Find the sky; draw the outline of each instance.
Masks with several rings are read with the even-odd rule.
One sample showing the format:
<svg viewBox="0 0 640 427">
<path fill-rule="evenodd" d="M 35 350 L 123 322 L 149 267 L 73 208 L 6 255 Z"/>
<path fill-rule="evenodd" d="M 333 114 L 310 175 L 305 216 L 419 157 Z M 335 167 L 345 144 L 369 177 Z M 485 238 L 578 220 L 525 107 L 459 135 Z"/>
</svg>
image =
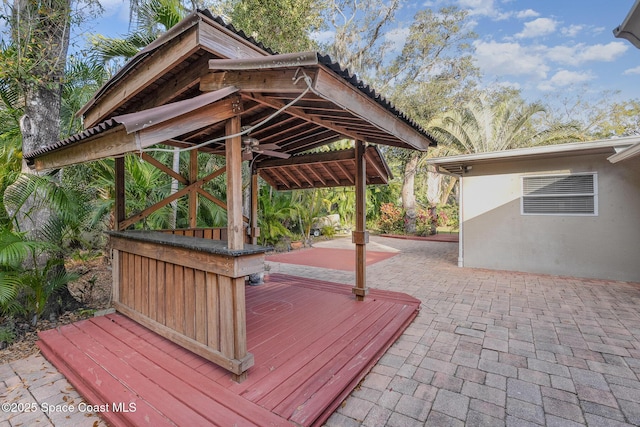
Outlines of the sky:
<svg viewBox="0 0 640 427">
<path fill-rule="evenodd" d="M 626 40 L 614 38 L 612 31 L 624 20 L 635 0 L 406 0 L 397 18 L 396 28 L 388 37 L 397 39 L 409 25 L 412 17 L 418 10 L 426 8 L 436 9 L 453 4 L 469 11 L 472 29 L 479 35 L 474 44 L 476 65 L 481 69 L 486 83 L 495 82 L 520 89 L 526 100 L 533 101 L 551 99 L 579 94 L 599 94 L 605 91 L 621 91 L 620 99 L 640 98 L 640 51 Z M 83 33 L 96 32 L 111 36 L 126 34 L 129 16 L 128 0 L 101 0 L 105 13 L 101 19 L 89 23 Z"/>
<path fill-rule="evenodd" d="M 476 65 L 480 67 L 487 81 L 494 81 L 521 89 L 524 96 L 531 101 L 562 97 L 588 92 L 596 94 L 606 91 L 622 91 L 621 99 L 640 98 L 640 51 L 626 40 L 614 38 L 612 31 L 623 22 L 635 0 L 433 0 L 412 3 L 411 8 L 436 7 L 448 4 L 455 4 L 469 11 L 473 29 L 480 36 L 474 43 Z"/>
</svg>

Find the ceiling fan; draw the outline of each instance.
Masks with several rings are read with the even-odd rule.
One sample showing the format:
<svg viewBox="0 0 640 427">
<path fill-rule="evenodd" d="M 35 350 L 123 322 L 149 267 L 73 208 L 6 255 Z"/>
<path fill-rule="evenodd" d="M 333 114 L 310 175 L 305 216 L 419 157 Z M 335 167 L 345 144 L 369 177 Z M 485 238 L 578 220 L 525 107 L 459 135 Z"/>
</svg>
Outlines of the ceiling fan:
<svg viewBox="0 0 640 427">
<path fill-rule="evenodd" d="M 260 144 L 259 140 L 246 134 L 242 139 L 243 149 L 243 154 L 242 156 L 243 160 L 252 160 L 255 152 L 255 154 L 263 154 L 263 155 L 286 159 L 290 157 L 290 154 L 278 152 L 273 150 L 280 148 L 278 145 L 273 143 L 269 144 Z"/>
</svg>

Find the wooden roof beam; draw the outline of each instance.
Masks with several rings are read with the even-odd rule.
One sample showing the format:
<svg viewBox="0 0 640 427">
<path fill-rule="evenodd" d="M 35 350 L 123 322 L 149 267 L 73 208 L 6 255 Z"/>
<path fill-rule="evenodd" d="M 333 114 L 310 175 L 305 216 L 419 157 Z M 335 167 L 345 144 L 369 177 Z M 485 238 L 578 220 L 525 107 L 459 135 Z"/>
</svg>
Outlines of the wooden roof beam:
<svg viewBox="0 0 640 427">
<path fill-rule="evenodd" d="M 185 185 L 188 185 L 188 180 L 183 176 L 176 172 L 172 169 L 162 163 L 147 153 L 142 153 L 142 159 L 151 164 L 168 175 Z"/>
<path fill-rule="evenodd" d="M 319 163 L 319 165 L 335 183 L 339 185 L 340 183 L 339 179 L 338 178 L 333 171 L 329 168 L 323 163 Z"/>
<path fill-rule="evenodd" d="M 394 136 L 418 150 L 427 151 L 431 141 L 420 134 L 408 124 L 394 116 L 387 110 L 372 99 L 350 86 L 346 81 L 323 69 L 319 70 L 314 82 L 314 91 L 324 98 L 330 100 L 336 104 L 362 118 L 376 127 Z"/>
<path fill-rule="evenodd" d="M 350 172 L 346 169 L 342 163 L 343 162 L 337 162 L 336 165 L 345 175 L 347 179 L 351 185 L 355 185 L 355 181 L 354 178 Z"/>
<path fill-rule="evenodd" d="M 377 173 L 383 179 L 385 184 L 387 183 L 387 178 L 388 174 L 387 171 L 383 171 L 378 165 L 371 157 L 370 151 L 366 150 L 364 156 L 366 162 L 367 168 L 372 167 Z"/>
<path fill-rule="evenodd" d="M 97 101 L 92 104 L 87 104 L 79 113 L 84 115 L 84 124 L 85 128 L 91 127 L 110 116 L 123 102 L 132 98 L 175 66 L 193 53 L 198 47 L 196 32 L 195 28 L 191 28 L 170 42 L 171 46 L 165 49 L 162 55 L 151 55 L 145 63 L 144 72 L 134 73 L 119 82 L 113 89 L 108 91 Z"/>
<path fill-rule="evenodd" d="M 160 105 L 171 103 L 183 93 L 187 91 L 199 83 L 201 76 L 205 73 L 208 66 L 209 57 L 205 55 L 201 57 L 187 67 L 187 69 L 177 75 L 152 93 L 148 98 L 143 101 L 138 110 L 145 110 Z"/>
<path fill-rule="evenodd" d="M 358 132 L 354 132 L 323 119 L 307 113 L 301 107 L 291 106 L 285 110 L 285 113 L 299 118 L 309 122 L 312 122 L 340 133 L 350 138 L 358 140 L 366 140 L 363 135 L 359 134 Z M 238 87 L 243 91 L 243 96 L 261 103 L 277 110 L 284 107 L 286 103 L 263 96 L 256 93 L 244 93 L 245 92 L 259 92 L 258 88 L 247 89 L 242 86 L 242 82 L 235 80 L 240 85 L 233 85 Z M 207 75 L 201 81 L 200 89 L 203 91 L 220 89 L 227 86 L 218 84 L 207 84 Z M 297 88 L 297 93 L 301 92 L 305 88 Z M 293 88 L 292 82 L 286 82 Z M 294 74 L 291 74 L 287 77 L 292 78 Z"/>
<path fill-rule="evenodd" d="M 269 170 L 269 173 L 273 174 L 277 179 L 279 179 L 282 184 L 283 185 L 289 189 L 290 187 L 288 184 L 288 180 L 281 175 L 278 170 L 274 168 Z"/>
<path fill-rule="evenodd" d="M 296 80 L 302 76 L 296 69 L 290 70 L 269 70 L 227 71 L 215 72 L 207 74 L 201 77 L 200 86 L 202 92 L 219 90 L 228 86 L 235 86 L 239 88 L 244 92 L 268 92 L 291 93 L 300 94 L 308 87 L 303 80 Z M 315 71 L 306 71 L 307 76 L 314 80 L 316 73 Z"/>
<path fill-rule="evenodd" d="M 299 167 L 303 170 L 301 171 L 300 171 L 298 166 L 291 166 L 290 168 L 299 173 L 302 178 L 308 183 L 310 187 L 314 187 L 314 183 L 312 179 L 311 181 L 306 174 L 305 171 L 304 165 L 302 165 Z"/>
<path fill-rule="evenodd" d="M 317 180 L 321 182 L 324 186 L 327 186 L 327 184 L 325 180 L 316 172 L 316 170 L 310 167 L 309 164 L 302 165 L 304 168 L 311 172 L 311 174 L 315 176 Z"/>
<path fill-rule="evenodd" d="M 300 187 L 302 187 L 302 185 L 300 181 L 290 173 L 285 169 L 287 168 L 282 168 L 281 171 L 287 177 L 297 185 Z"/>
<path fill-rule="evenodd" d="M 418 132 L 408 124 L 401 120 L 375 101 L 356 89 L 334 73 L 318 65 L 314 65 L 303 70 L 311 79 L 311 85 L 315 94 L 339 106 L 381 130 L 399 139 L 395 145 L 407 144 L 421 151 L 426 151 L 431 142 L 428 138 Z M 217 90 L 230 85 L 237 86 L 242 92 L 256 92 L 301 93 L 305 88 L 303 80 L 295 84 L 297 78 L 301 76 L 300 68 L 271 70 L 253 69 L 248 69 L 250 61 L 247 61 L 247 65 L 240 71 L 215 72 L 205 76 L 201 80 L 200 88 L 204 91 Z M 362 140 L 361 136 L 349 132 L 344 134 L 358 140 Z M 297 109 L 305 115 L 307 120 L 311 117 L 301 108 Z M 338 129 L 336 125 L 331 125 L 330 128 Z M 323 126 L 328 124 L 325 119 Z M 315 120 L 323 120 L 316 117 Z"/>
<path fill-rule="evenodd" d="M 36 170 L 54 169 L 79 163 L 135 152 L 225 120 L 236 115 L 241 109 L 238 96 L 232 96 L 171 119 L 159 122 L 158 124 L 128 133 L 124 125 L 120 125 L 112 130 L 101 133 L 92 138 L 88 138 L 80 143 L 70 145 L 65 148 L 46 153 L 36 158 L 34 164 Z"/>
</svg>

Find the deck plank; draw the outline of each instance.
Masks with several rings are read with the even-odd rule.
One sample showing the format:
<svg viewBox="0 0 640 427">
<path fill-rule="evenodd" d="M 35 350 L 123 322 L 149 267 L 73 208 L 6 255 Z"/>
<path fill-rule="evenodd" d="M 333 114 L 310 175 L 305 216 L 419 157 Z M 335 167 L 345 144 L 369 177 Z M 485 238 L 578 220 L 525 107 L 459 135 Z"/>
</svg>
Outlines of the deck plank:
<svg viewBox="0 0 640 427">
<path fill-rule="evenodd" d="M 71 383 L 90 403 L 98 405 L 113 402 L 127 402 L 136 404 L 136 411 L 127 414 L 112 412 L 104 412 L 100 414 L 111 423 L 117 425 L 144 426 L 175 426 L 172 422 L 150 405 L 142 398 L 126 387 L 106 369 L 91 359 L 83 350 L 78 348 L 75 344 L 56 330 L 49 330 L 40 333 L 40 340 L 38 344 L 43 353 L 67 378 Z M 110 400 L 105 400 L 100 392 L 106 389 L 110 391 Z M 41 344 L 46 341 L 46 345 Z"/>
<path fill-rule="evenodd" d="M 147 360 L 141 360 L 139 353 L 123 346 L 121 342 L 112 343 L 105 334 L 102 334 L 92 327 L 93 323 L 89 321 L 78 326 L 77 324 L 65 329 L 63 333 L 70 341 L 83 348 L 86 354 L 101 366 L 108 366 L 110 373 L 121 381 L 123 385 L 138 395 L 144 395 L 145 401 L 162 412 L 165 416 L 177 425 L 216 425 L 223 426 L 225 422 L 233 422 L 233 418 L 219 408 L 220 412 L 216 414 L 223 423 L 219 423 L 212 419 L 208 419 L 197 412 L 190 409 L 189 404 L 178 399 L 170 392 L 172 388 L 184 391 L 184 384 L 176 378 L 171 385 L 165 381 L 171 377 L 159 371 L 156 365 L 149 365 Z M 108 344 L 115 345 L 119 353 L 125 353 L 119 356 L 109 351 Z M 105 340 L 104 344 L 93 338 L 92 334 L 96 334 L 100 338 Z M 199 404 L 198 396 L 194 396 L 195 404 Z M 130 402 L 124 401 L 125 405 Z M 207 400 L 211 403 L 211 399 Z"/>
<path fill-rule="evenodd" d="M 225 370 L 163 338 L 120 314 L 116 314 L 85 320 L 66 328 L 44 332 L 38 345 L 56 366 L 67 364 L 61 370 L 65 375 L 78 377 L 71 382 L 83 386 L 78 390 L 90 401 L 121 401 L 123 397 L 100 395 L 108 389 L 132 398 L 139 394 L 140 408 L 159 408 L 156 414 L 164 424 L 203 425 L 228 424 L 232 420 L 239 425 L 284 425 L 315 426 L 324 422 L 415 317 L 421 301 L 404 294 L 373 290 L 365 302 L 357 302 L 351 293 L 351 286 L 277 274 L 272 274 L 265 285 L 245 288 L 247 305 L 247 344 L 256 361 L 244 382 L 236 384 Z M 109 387 L 95 387 L 87 370 L 87 364 L 91 364 L 91 372 L 97 371 Z M 112 418 L 108 421 L 115 425 L 144 425 L 129 418 Z"/>
<path fill-rule="evenodd" d="M 194 409 L 204 420 L 179 421 L 176 417 L 183 417 L 184 408 L 179 405 L 174 405 L 169 398 L 165 400 L 162 407 L 164 411 L 172 411 L 166 416 L 175 420 L 178 425 L 203 425 L 212 424 L 224 426 L 230 425 L 247 426 L 255 425 L 256 421 L 263 420 L 267 414 L 260 407 L 253 411 L 241 402 L 236 395 L 228 393 L 225 389 L 209 382 L 204 383 L 201 378 L 194 376 L 188 366 L 181 367 L 168 355 L 159 354 L 155 351 L 145 353 L 142 343 L 130 332 L 122 334 L 117 337 L 108 333 L 113 329 L 102 321 L 89 321 L 83 328 L 85 332 L 101 342 L 109 349 L 125 341 L 138 348 L 129 347 L 130 353 L 124 358 L 127 364 L 155 383 L 157 388 L 163 390 L 163 393 Z M 254 421 L 248 417 L 246 413 L 252 413 Z M 280 423 L 284 424 L 284 419 L 277 419 Z M 100 326 L 107 326 L 106 330 Z M 242 407 L 242 412 L 237 412 Z"/>
</svg>

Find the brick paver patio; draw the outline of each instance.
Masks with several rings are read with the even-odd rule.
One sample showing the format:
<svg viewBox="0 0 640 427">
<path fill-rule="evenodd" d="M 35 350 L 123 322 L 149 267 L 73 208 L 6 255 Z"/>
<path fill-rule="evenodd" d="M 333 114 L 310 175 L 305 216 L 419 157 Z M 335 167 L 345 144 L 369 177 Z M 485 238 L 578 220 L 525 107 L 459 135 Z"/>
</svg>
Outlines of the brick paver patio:
<svg viewBox="0 0 640 427">
<path fill-rule="evenodd" d="M 405 292 L 424 301 L 419 316 L 327 423 L 328 426 L 569 426 L 640 426 L 640 284 L 463 268 L 457 268 L 458 244 L 401 240 L 372 237 L 372 250 L 401 250 L 397 256 L 370 266 L 367 271 L 368 286 Z M 273 271 L 353 284 L 353 273 L 274 263 Z M 318 244 L 324 246 L 346 247 L 348 241 L 340 240 Z"/>
<path fill-rule="evenodd" d="M 372 370 L 362 383 L 327 422 L 327 426 L 538 426 L 628 426 L 640 424 L 640 283 L 613 282 L 563 277 L 461 268 L 457 267 L 457 244 L 372 237 L 369 249 L 399 251 L 397 255 L 367 268 L 368 286 L 405 292 L 421 299 L 423 303 L 419 316 Z M 72 401 L 77 404 L 82 399 L 41 355 L 0 366 L 0 399 L 53 404 Z M 92 414 L 13 414 L 0 412 L 0 427 L 23 425 L 92 426 L 98 419 Z M 288 264 L 271 263 L 271 271 L 344 283 L 353 283 L 354 273 Z M 318 243 L 318 247 L 350 247 L 350 238 Z"/>
</svg>

